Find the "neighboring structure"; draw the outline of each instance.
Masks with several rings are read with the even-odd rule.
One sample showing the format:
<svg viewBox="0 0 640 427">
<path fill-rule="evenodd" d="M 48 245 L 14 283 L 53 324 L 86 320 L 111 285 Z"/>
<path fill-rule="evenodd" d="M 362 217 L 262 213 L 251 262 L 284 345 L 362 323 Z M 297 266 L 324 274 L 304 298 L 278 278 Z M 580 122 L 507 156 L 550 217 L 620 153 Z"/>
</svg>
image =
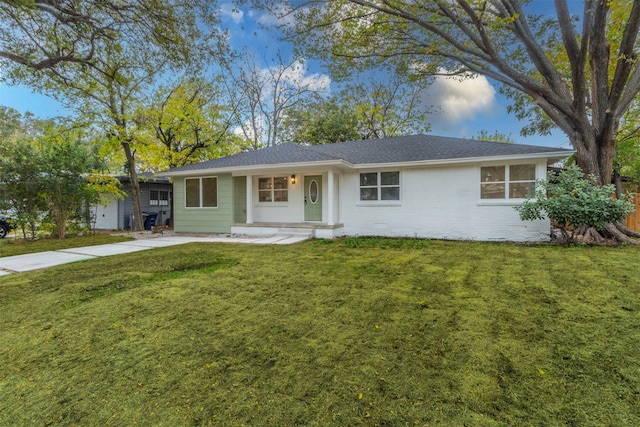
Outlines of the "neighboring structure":
<svg viewBox="0 0 640 427">
<path fill-rule="evenodd" d="M 550 239 L 550 221 L 522 222 L 514 209 L 533 188 L 535 179 L 546 179 L 547 166 L 571 155 L 573 150 L 422 135 L 311 146 L 302 146 L 289 143 L 169 170 L 160 174 L 174 179 L 174 229 L 178 232 L 220 232 L 259 235 L 275 234 L 285 229 L 303 229 L 318 237 L 332 237 L 348 235 L 410 236 L 451 239 L 535 241 Z"/>
<path fill-rule="evenodd" d="M 149 173 L 139 174 L 140 199 L 143 215 L 156 215 L 155 225 L 165 225 L 171 216 L 172 185 L 167 177 L 157 177 Z M 132 228 L 133 208 L 132 199 L 130 195 L 130 176 L 120 175 L 115 177 L 121 182 L 123 191 L 128 195 L 122 200 L 112 199 L 108 206 L 95 206 L 92 210 L 92 215 L 95 221 L 94 228 L 98 230 L 123 230 Z"/>
</svg>

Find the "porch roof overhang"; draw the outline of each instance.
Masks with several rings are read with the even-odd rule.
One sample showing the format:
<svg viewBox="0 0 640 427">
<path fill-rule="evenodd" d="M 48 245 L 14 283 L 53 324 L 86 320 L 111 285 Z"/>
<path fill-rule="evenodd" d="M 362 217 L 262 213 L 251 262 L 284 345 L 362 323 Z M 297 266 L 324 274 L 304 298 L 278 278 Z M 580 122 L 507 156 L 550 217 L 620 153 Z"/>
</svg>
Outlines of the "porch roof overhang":
<svg viewBox="0 0 640 427">
<path fill-rule="evenodd" d="M 353 165 L 343 160 L 335 160 L 310 162 L 296 162 L 269 164 L 263 164 L 240 166 L 234 166 L 214 168 L 193 169 L 178 171 L 168 171 L 160 173 L 157 175 L 169 177 L 177 177 L 199 175 L 206 173 L 211 173 L 218 174 L 229 173 L 235 176 L 241 176 L 252 175 L 284 170 L 298 173 L 304 171 L 326 169 L 353 169 Z"/>
<path fill-rule="evenodd" d="M 312 171 L 333 170 L 353 170 L 399 168 L 414 168 L 434 166 L 458 165 L 529 160 L 546 159 L 549 165 L 566 158 L 573 153 L 568 150 L 554 151 L 542 153 L 533 153 L 495 156 L 478 156 L 462 158 L 426 160 L 395 162 L 367 163 L 354 164 L 341 159 L 304 162 L 296 162 L 235 166 L 169 171 L 158 173 L 159 176 L 174 177 L 192 176 L 206 174 L 220 174 L 229 173 L 233 176 L 257 175 L 285 171 L 289 173 L 299 173 Z"/>
</svg>

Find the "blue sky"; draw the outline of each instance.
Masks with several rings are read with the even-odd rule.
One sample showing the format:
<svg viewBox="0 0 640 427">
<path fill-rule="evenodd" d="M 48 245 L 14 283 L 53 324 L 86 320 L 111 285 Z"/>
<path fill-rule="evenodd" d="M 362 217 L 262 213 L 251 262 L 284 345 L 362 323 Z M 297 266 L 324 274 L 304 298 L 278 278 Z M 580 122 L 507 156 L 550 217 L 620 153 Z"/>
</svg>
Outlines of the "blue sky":
<svg viewBox="0 0 640 427">
<path fill-rule="evenodd" d="M 429 117 L 432 127 L 432 133 L 438 135 L 469 138 L 475 136 L 482 130 L 492 134 L 496 131 L 505 134 L 510 134 L 518 143 L 570 148 L 569 140 L 563 133 L 558 131 L 549 136 L 539 136 L 521 137 L 519 133 L 523 124 L 505 110 L 510 102 L 497 92 L 497 86 L 482 76 L 476 79 L 461 82 L 449 79 L 439 79 L 424 96 L 430 104 L 440 105 L 442 111 Z M 220 8 L 224 26 L 228 28 L 232 46 L 237 49 L 245 46 L 259 58 L 272 56 L 279 49 L 285 57 L 291 52 L 291 46 L 279 42 L 274 34 L 267 33 L 261 29 L 261 25 L 271 26 L 275 23 L 273 17 L 244 7 L 240 9 L 234 9 L 230 3 L 220 3 Z M 29 88 L 20 86 L 10 87 L 5 84 L 0 84 L 0 104 L 12 107 L 23 113 L 29 111 L 42 118 L 71 114 L 61 104 L 52 99 L 32 92 Z M 321 64 L 308 60 L 306 73 L 309 78 L 329 79 Z M 538 13 L 553 12 L 553 2 L 546 0 L 537 0 L 532 3 Z M 571 1 L 576 4 L 581 2 Z"/>
</svg>

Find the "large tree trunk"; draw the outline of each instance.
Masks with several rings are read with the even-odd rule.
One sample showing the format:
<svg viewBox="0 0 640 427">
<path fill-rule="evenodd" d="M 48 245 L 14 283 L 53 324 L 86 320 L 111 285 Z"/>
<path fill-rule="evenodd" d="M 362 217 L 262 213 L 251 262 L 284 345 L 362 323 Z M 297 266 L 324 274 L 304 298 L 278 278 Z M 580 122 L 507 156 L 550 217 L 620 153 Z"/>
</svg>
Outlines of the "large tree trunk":
<svg viewBox="0 0 640 427">
<path fill-rule="evenodd" d="M 617 168 L 614 168 L 614 181 L 616 192 L 616 198 L 620 199 L 624 196 L 622 184 L 622 178 L 620 174 L 619 168 L 615 167 Z"/>
<path fill-rule="evenodd" d="M 599 172 L 597 176 L 599 177 L 601 186 L 613 183 L 613 164 L 616 153 L 616 141 L 613 135 L 603 136 L 603 140 L 598 141 L 599 152 L 598 163 Z"/>
<path fill-rule="evenodd" d="M 577 132 L 570 136 L 570 140 L 576 152 L 575 156 L 576 162 L 585 174 L 591 174 L 595 176 L 599 185 L 604 185 L 612 183 L 613 171 L 613 161 L 616 151 L 616 143 L 613 135 L 596 137 L 597 136 L 585 135 Z"/>
<path fill-rule="evenodd" d="M 125 152 L 130 180 L 130 187 L 134 216 L 134 222 L 132 225 L 132 231 L 143 231 L 143 221 L 141 208 L 139 184 L 136 171 L 135 158 L 130 145 L 128 142 L 121 142 L 122 146 Z"/>
<path fill-rule="evenodd" d="M 590 174 L 596 177 L 598 185 L 603 185 L 612 184 L 614 179 L 614 172 L 613 163 L 616 153 L 616 143 L 614 135 L 611 134 L 598 137 L 587 134 L 586 138 L 577 132 L 571 136 L 572 144 L 576 150 L 576 162 L 585 174 Z M 618 242 L 633 244 L 639 244 L 640 233 L 634 231 L 627 228 L 622 224 L 615 224 L 611 223 L 606 225 L 603 231 L 610 238 Z M 597 242 L 602 242 L 602 237 L 595 230 L 591 230 L 583 235 L 585 242 L 592 238 Z M 615 175 L 616 192 L 615 197 L 619 198 L 623 197 L 620 175 L 615 171 Z M 617 130 L 617 125 L 609 128 Z"/>
<path fill-rule="evenodd" d="M 58 223 L 57 226 L 57 234 L 58 239 L 65 239 L 66 235 L 66 223 L 67 217 L 66 213 L 63 208 L 59 207 L 58 208 L 54 208 L 56 211 L 56 218 Z"/>
</svg>

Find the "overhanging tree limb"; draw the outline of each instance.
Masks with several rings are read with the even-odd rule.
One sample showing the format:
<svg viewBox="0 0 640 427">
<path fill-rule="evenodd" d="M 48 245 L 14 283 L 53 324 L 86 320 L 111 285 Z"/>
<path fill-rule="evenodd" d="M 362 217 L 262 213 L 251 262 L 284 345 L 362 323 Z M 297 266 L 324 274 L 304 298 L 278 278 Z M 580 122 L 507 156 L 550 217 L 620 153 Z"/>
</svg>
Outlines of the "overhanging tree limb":
<svg viewBox="0 0 640 427">
<path fill-rule="evenodd" d="M 444 0 L 404 2 L 393 0 L 334 0 L 329 2 L 309 1 L 291 11 L 297 18 L 299 33 L 288 31 L 310 53 L 330 61 L 333 69 L 346 76 L 348 67 L 368 68 L 384 65 L 408 75 L 421 64 L 425 64 L 420 71 L 426 74 L 434 74 L 441 68 L 457 71 L 463 69 L 492 78 L 506 87 L 505 93 L 517 100 L 514 107 L 521 117 L 533 117 L 535 121 L 527 129 L 548 130 L 548 125 L 539 120 L 541 112 L 566 133 L 577 152 L 576 159 L 583 169 L 597 176 L 600 184 L 610 182 L 615 151 L 615 137 L 620 119 L 634 101 L 640 85 L 640 75 L 633 52 L 638 49 L 638 30 L 640 26 L 640 3 L 624 0 L 615 3 L 601 0 L 586 0 L 578 24 L 566 0 L 556 0 L 555 5 L 556 17 L 530 15 L 525 2 L 514 0 Z M 621 53 L 610 60 L 608 51 L 612 48 Z M 613 9 L 617 20 L 612 23 Z"/>
</svg>

